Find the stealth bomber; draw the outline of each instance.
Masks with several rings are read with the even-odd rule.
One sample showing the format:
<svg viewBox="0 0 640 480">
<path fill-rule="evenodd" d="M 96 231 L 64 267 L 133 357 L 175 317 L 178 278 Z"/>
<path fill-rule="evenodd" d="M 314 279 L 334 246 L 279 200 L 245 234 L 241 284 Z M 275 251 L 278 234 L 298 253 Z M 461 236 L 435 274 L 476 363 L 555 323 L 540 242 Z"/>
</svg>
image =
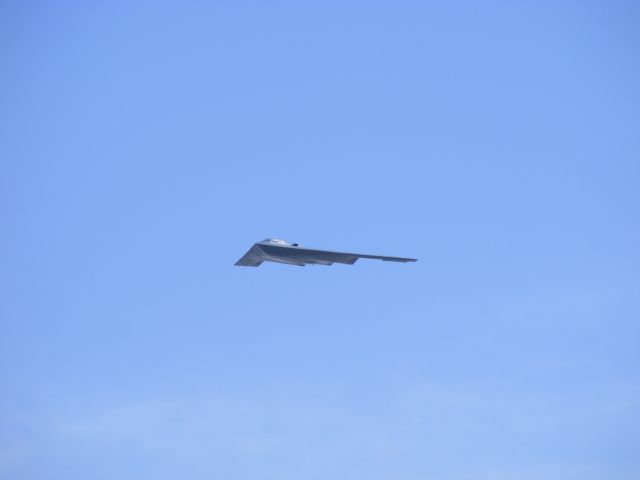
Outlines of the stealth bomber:
<svg viewBox="0 0 640 480">
<path fill-rule="evenodd" d="M 267 261 L 302 266 L 310 264 L 317 265 L 330 265 L 337 263 L 352 265 L 360 258 L 399 262 L 414 262 L 418 259 L 399 257 L 372 255 L 313 249 L 305 247 L 297 243 L 290 243 L 283 240 L 270 238 L 254 244 L 248 252 L 234 264 L 238 266 L 249 266 L 256 267 Z"/>
</svg>

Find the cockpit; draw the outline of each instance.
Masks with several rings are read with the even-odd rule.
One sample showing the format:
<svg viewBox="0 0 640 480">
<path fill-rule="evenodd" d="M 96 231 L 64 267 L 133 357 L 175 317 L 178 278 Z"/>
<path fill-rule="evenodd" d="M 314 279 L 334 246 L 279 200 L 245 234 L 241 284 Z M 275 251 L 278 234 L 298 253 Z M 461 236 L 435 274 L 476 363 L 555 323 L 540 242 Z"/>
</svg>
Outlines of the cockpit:
<svg viewBox="0 0 640 480">
<path fill-rule="evenodd" d="M 264 240 L 263 239 L 263 243 L 269 243 L 277 245 L 290 245 L 292 244 L 288 242 L 280 239 L 270 238 L 268 238 Z"/>
<path fill-rule="evenodd" d="M 292 246 L 297 247 L 300 245 L 297 243 L 291 243 L 284 240 L 272 238 L 268 238 L 264 240 L 263 239 L 262 243 L 267 243 L 275 245 L 288 246 Z"/>
</svg>

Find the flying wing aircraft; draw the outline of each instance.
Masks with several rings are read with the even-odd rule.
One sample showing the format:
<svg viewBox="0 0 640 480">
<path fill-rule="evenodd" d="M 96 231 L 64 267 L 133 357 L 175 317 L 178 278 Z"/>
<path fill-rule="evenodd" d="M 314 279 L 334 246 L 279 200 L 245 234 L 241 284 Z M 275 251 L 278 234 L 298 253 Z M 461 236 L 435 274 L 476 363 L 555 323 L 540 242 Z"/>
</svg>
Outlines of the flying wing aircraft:
<svg viewBox="0 0 640 480">
<path fill-rule="evenodd" d="M 337 263 L 352 265 L 360 258 L 375 259 L 386 261 L 403 262 L 415 262 L 417 259 L 398 257 L 371 255 L 352 253 L 330 251 L 306 248 L 296 243 L 290 243 L 283 240 L 270 238 L 254 244 L 248 252 L 234 264 L 237 266 L 249 266 L 258 267 L 263 261 L 267 261 L 302 266 L 309 264 L 330 265 Z"/>
</svg>

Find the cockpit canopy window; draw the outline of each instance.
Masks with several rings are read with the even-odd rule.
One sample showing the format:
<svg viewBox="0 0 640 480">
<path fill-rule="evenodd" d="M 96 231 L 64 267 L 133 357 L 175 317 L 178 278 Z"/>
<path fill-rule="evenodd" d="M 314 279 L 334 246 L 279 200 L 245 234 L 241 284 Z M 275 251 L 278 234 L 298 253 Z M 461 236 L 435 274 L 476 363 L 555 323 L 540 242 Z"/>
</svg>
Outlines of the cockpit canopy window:
<svg viewBox="0 0 640 480">
<path fill-rule="evenodd" d="M 290 243 L 280 239 L 270 238 L 268 238 L 263 241 L 263 242 L 268 243 L 279 245 L 291 245 Z"/>
</svg>

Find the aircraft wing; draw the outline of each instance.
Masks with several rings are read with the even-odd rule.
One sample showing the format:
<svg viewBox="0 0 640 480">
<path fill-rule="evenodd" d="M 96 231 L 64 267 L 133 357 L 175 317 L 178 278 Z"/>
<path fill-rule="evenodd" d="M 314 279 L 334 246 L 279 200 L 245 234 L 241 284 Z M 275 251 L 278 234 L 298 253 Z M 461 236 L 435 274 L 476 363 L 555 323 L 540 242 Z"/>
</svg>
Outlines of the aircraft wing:
<svg viewBox="0 0 640 480">
<path fill-rule="evenodd" d="M 284 258 L 304 264 L 319 264 L 330 265 L 333 263 L 337 263 L 353 265 L 359 258 L 376 259 L 385 261 L 404 262 L 415 262 L 416 259 L 400 257 L 384 256 L 363 254 L 312 249 L 303 247 L 284 245 L 260 245 L 260 247 L 267 255 L 280 258 Z"/>
<path fill-rule="evenodd" d="M 255 244 L 250 250 L 246 252 L 244 256 L 239 259 L 235 264 L 237 266 L 251 266 L 256 267 L 260 265 L 263 261 L 263 254 Z"/>
</svg>

